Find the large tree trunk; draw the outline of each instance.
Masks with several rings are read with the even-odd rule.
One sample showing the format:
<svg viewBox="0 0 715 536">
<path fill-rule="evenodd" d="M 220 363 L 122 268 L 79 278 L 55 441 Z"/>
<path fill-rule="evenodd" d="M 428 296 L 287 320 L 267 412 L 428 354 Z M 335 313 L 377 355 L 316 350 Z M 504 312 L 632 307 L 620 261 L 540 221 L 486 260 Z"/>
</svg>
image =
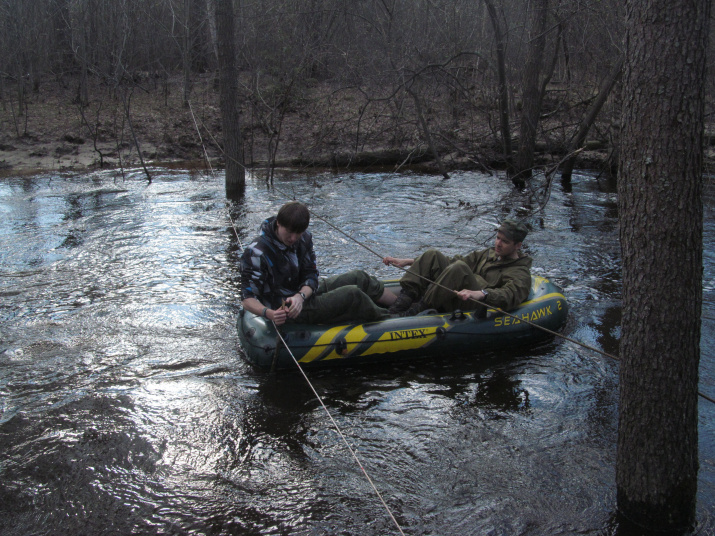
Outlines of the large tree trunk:
<svg viewBox="0 0 715 536">
<path fill-rule="evenodd" d="M 536 0 L 532 6 L 531 36 L 523 78 L 522 109 L 519 143 L 514 172 L 512 179 L 515 186 L 524 188 L 526 180 L 531 177 L 533 168 L 537 129 L 541 112 L 542 94 L 540 80 L 546 43 L 546 34 L 548 15 L 548 0 Z"/>
<path fill-rule="evenodd" d="M 501 131 L 504 156 L 508 172 L 511 172 L 512 166 L 512 145 L 509 121 L 508 94 L 508 88 L 506 76 L 506 38 L 499 22 L 495 6 L 491 0 L 483 0 L 487 8 L 495 36 L 497 61 L 500 126 Z"/>
<path fill-rule="evenodd" d="M 619 186 L 620 237 L 623 260 L 623 317 L 622 321 L 619 423 L 617 458 L 617 507 L 624 516 L 651 530 L 683 529 L 694 523 L 698 464 L 697 404 L 702 288 L 702 200 L 703 108 L 707 43 L 710 20 L 710 0 L 627 0 L 626 49 Z"/>
<path fill-rule="evenodd" d="M 220 103 L 224 152 L 226 165 L 225 180 L 226 196 L 230 199 L 241 198 L 245 192 L 245 170 L 242 147 L 238 103 L 237 72 L 235 62 L 234 13 L 232 0 L 216 0 L 216 19 L 218 43 L 218 54 L 220 93 Z"/>
</svg>

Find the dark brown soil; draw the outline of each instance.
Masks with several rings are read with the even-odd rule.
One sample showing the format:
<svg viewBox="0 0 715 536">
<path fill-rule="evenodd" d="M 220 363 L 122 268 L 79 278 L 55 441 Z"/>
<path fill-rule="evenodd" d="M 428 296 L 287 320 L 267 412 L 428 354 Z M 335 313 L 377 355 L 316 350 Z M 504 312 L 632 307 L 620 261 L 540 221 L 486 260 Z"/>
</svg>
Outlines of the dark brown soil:
<svg viewBox="0 0 715 536">
<path fill-rule="evenodd" d="M 218 99 L 213 77 L 207 76 L 194 82 L 189 106 L 184 105 L 178 79 L 169 85 L 148 79 L 135 87 L 116 90 L 97 84 L 90 88 L 90 104 L 82 110 L 76 102 L 76 83 L 48 83 L 29 95 L 26 108 L 20 116 L 14 94 L 6 88 L 0 112 L 0 175 L 11 176 L 50 171 L 81 171 L 100 168 L 132 168 L 142 165 L 170 165 L 189 168 L 206 166 L 206 156 L 213 166 L 221 166 L 221 127 Z M 250 166 L 266 166 L 269 161 L 269 146 L 278 142 L 277 166 L 358 168 L 388 166 L 392 169 L 410 167 L 428 171 L 437 171 L 436 163 L 415 120 L 410 120 L 410 113 L 395 114 L 388 103 L 375 103 L 366 108 L 363 94 L 356 91 L 317 85 L 292 98 L 281 122 L 266 107 L 245 105 L 242 114 L 246 161 Z M 503 166 L 498 141 L 487 122 L 475 126 L 473 118 L 468 129 L 455 124 L 454 111 L 440 109 L 444 104 L 430 103 L 428 120 L 446 169 L 498 169 Z M 560 161 L 564 143 L 546 134 L 538 144 L 537 165 L 548 166 Z M 592 149 L 580 155 L 579 167 L 605 167 L 613 154 L 603 143 L 595 142 Z M 545 131 L 566 132 L 565 122 L 573 118 L 552 116 Z"/>
</svg>

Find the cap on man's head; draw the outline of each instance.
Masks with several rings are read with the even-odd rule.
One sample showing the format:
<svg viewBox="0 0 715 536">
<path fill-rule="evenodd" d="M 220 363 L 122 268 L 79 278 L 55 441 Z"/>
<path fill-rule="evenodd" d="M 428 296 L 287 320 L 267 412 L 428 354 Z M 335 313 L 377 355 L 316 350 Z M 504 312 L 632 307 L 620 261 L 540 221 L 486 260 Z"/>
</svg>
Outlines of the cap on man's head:
<svg viewBox="0 0 715 536">
<path fill-rule="evenodd" d="M 503 233 L 510 240 L 516 243 L 523 242 L 528 233 L 527 227 L 522 223 L 512 219 L 505 219 L 497 230 Z"/>
</svg>

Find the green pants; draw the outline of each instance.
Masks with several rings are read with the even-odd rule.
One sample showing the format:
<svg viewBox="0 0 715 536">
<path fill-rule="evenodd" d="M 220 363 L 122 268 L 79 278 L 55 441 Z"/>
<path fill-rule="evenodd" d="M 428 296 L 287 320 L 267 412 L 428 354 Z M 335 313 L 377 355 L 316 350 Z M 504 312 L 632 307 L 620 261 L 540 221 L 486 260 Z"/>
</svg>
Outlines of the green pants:
<svg viewBox="0 0 715 536">
<path fill-rule="evenodd" d="M 468 265 L 462 261 L 456 261 L 451 263 L 449 258 L 437 250 L 428 250 L 418 257 L 401 279 L 400 283 L 401 287 L 419 298 L 421 298 L 427 307 L 436 309 L 441 312 L 448 312 L 456 309 L 467 310 L 475 310 L 478 306 L 470 300 L 462 300 L 456 296 L 456 292 L 463 289 L 474 290 L 480 290 L 488 286 L 487 281 L 482 277 L 473 273 Z"/>
<path fill-rule="evenodd" d="M 355 270 L 346 273 L 328 278 L 320 281 L 317 291 L 304 303 L 302 312 L 293 322 L 315 324 L 326 323 L 367 322 L 391 318 L 387 310 L 376 304 L 384 292 L 384 284 L 374 277 L 361 270 Z"/>
</svg>

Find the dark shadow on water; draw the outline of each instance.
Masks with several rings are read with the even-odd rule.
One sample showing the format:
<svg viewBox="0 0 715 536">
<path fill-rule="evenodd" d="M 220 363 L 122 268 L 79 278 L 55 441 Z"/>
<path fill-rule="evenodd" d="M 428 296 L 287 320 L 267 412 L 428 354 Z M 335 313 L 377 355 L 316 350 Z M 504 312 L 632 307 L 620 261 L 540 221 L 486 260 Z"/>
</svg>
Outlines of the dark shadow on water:
<svg viewBox="0 0 715 536">
<path fill-rule="evenodd" d="M 515 378 L 524 362 L 534 355 L 539 355 L 541 347 L 546 356 L 552 343 L 546 343 L 540 347 L 529 350 L 527 355 L 523 349 L 481 354 L 477 356 L 456 356 L 411 360 L 400 360 L 377 364 L 343 365 L 306 369 L 306 376 L 328 408 L 346 414 L 363 411 L 376 403 L 372 394 L 405 389 L 421 389 L 426 394 L 438 395 L 453 401 L 459 406 L 468 406 L 498 412 L 526 411 L 529 407 L 529 393 L 521 387 L 521 382 Z M 295 409 L 296 396 L 305 401 L 313 400 L 310 410 L 318 403 L 300 371 L 287 370 L 274 373 L 266 372 L 259 392 L 276 407 L 275 401 L 280 401 L 282 407 Z"/>
<path fill-rule="evenodd" d="M 128 534 L 141 527 L 152 514 L 152 504 L 140 500 L 128 505 L 122 496 L 155 472 L 161 455 L 138 431 L 127 413 L 133 410 L 129 397 L 87 397 L 46 413 L 41 420 L 20 414 L 0 426 L 0 447 L 4 469 L 0 487 L 0 533 L 5 534 L 40 534 L 102 533 L 110 525 L 117 533 Z M 116 474 L 124 474 L 122 482 L 116 482 Z M 45 430 L 54 430 L 50 435 Z"/>
<path fill-rule="evenodd" d="M 256 402 L 246 416 L 247 432 L 251 435 L 267 435 L 275 439 L 297 457 L 301 458 L 305 456 L 304 446 L 310 445 L 311 415 L 317 403 L 314 395 L 304 381 L 298 383 L 302 378 L 293 378 L 283 375 L 270 374 L 260 380 L 257 393 Z"/>
</svg>

